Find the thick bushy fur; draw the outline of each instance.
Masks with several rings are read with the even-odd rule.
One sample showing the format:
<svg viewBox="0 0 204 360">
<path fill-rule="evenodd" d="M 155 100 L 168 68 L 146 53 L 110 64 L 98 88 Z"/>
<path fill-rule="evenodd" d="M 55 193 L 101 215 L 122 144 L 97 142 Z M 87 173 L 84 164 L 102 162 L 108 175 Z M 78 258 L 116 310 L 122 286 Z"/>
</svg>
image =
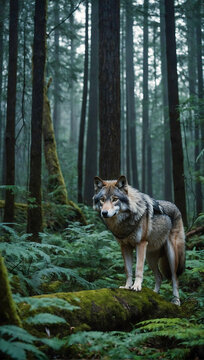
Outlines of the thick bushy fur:
<svg viewBox="0 0 204 360">
<path fill-rule="evenodd" d="M 180 304 L 178 292 L 178 285 L 177 276 L 183 272 L 185 265 L 185 240 L 183 224 L 181 214 L 177 207 L 168 201 L 156 200 L 147 195 L 142 193 L 128 185 L 126 178 L 122 176 L 117 180 L 103 180 L 97 177 L 95 179 L 95 194 L 93 198 L 93 207 L 100 212 L 105 223 L 120 244 L 125 263 L 126 277 L 127 279 L 125 288 L 131 288 L 136 291 L 141 289 L 143 274 L 143 270 L 145 255 L 150 266 L 154 272 L 156 281 L 155 291 L 159 291 L 162 277 L 160 271 L 168 278 L 172 278 L 173 284 L 174 303 Z M 136 277 L 132 287 L 132 252 L 135 247 L 137 251 Z"/>
</svg>

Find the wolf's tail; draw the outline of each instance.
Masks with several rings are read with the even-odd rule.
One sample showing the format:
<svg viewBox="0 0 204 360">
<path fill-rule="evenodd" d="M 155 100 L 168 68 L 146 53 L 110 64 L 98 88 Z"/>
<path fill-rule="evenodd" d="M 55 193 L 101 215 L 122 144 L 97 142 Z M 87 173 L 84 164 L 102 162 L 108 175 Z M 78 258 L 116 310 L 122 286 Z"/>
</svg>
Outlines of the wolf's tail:
<svg viewBox="0 0 204 360">
<path fill-rule="evenodd" d="M 168 241 L 169 241 L 171 245 L 171 249 L 173 250 L 173 262 L 174 270 L 177 276 L 181 275 L 183 272 L 185 268 L 185 237 L 183 224 L 181 215 L 178 209 L 175 205 L 171 204 L 171 208 L 169 212 L 170 214 L 168 214 L 169 206 L 167 208 L 167 212 L 166 210 L 167 215 L 171 215 L 172 227 L 169 237 Z M 159 266 L 162 273 L 166 278 L 170 279 L 172 275 L 166 251 L 164 255 L 160 260 L 159 265 Z"/>
</svg>

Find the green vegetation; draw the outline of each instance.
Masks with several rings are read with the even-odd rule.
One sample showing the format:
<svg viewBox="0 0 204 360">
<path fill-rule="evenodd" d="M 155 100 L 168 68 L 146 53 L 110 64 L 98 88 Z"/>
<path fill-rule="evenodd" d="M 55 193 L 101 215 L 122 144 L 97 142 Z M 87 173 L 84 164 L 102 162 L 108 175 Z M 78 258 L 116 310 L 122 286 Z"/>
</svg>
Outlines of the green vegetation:
<svg viewBox="0 0 204 360">
<path fill-rule="evenodd" d="M 72 329 L 68 319 L 72 319 L 77 308 L 83 312 L 83 293 L 88 305 L 89 291 L 81 292 L 78 297 L 73 300 L 72 296 L 66 296 L 66 292 L 76 292 L 80 290 L 94 290 L 102 288 L 118 288 L 125 280 L 122 257 L 119 246 L 110 233 L 105 228 L 98 216 L 89 207 L 83 206 L 83 211 L 86 216 L 88 225 L 83 226 L 78 223 L 70 223 L 68 227 L 60 232 L 46 231 L 41 235 L 42 243 L 29 242 L 29 234 L 17 231 L 18 226 L 10 228 L 1 223 L 1 235 L 0 250 L 8 270 L 14 299 L 18 307 L 23 329 L 9 325 L 0 325 L 0 348 L 2 353 L 7 355 L 12 359 L 25 359 L 33 356 L 37 359 L 50 359 L 58 354 L 64 359 L 155 359 L 193 359 L 197 354 L 199 358 L 204 340 L 204 334 L 202 326 L 203 312 L 202 282 L 203 266 L 203 252 L 202 248 L 203 236 L 196 236 L 187 240 L 186 269 L 180 280 L 180 288 L 182 307 L 172 318 L 155 318 L 156 307 L 152 307 L 152 316 L 145 315 L 147 320 L 136 324 L 130 323 L 129 332 L 123 331 L 128 328 L 116 327 L 117 331 L 90 331 L 90 326 L 83 321 Z M 154 281 L 151 271 L 145 265 L 144 287 L 154 288 Z M 169 301 L 171 300 L 171 284 L 164 281 L 161 290 L 162 297 Z M 108 294 L 105 289 L 97 294 L 97 299 L 102 301 L 101 306 L 105 304 L 103 294 Z M 141 304 L 145 302 L 148 291 L 140 292 Z M 97 330 L 103 329 L 102 323 L 97 323 Z M 195 223 L 199 227 L 203 215 Z M 67 318 L 67 312 L 72 315 Z M 188 318 L 184 317 L 188 313 Z"/>
</svg>

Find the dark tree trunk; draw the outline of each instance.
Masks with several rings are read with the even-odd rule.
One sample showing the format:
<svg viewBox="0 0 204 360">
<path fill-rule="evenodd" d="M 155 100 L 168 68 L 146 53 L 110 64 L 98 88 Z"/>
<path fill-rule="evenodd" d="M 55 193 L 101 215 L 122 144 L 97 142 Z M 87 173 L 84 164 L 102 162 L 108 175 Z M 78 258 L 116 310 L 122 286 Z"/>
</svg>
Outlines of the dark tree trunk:
<svg viewBox="0 0 204 360">
<path fill-rule="evenodd" d="M 203 91 L 203 79 L 202 56 L 202 44 L 201 21 L 201 0 L 198 0 L 197 10 L 196 33 L 197 55 L 197 64 L 198 84 L 198 88 L 199 110 L 199 123 L 196 124 L 195 129 L 195 142 L 196 140 L 195 147 L 195 170 L 198 174 L 200 170 L 200 161 L 196 160 L 198 156 L 201 149 L 200 150 L 199 143 L 199 128 L 201 125 L 201 144 L 203 144 L 204 142 L 204 127 L 202 119 L 204 118 Z M 201 182 L 198 178 L 196 184 L 196 208 L 197 214 L 201 213 L 202 211 L 202 198 L 203 200 L 202 193 Z"/>
<path fill-rule="evenodd" d="M 175 28 L 174 0 L 165 0 L 165 13 L 166 35 L 167 68 L 168 76 L 168 90 L 169 112 L 170 127 L 171 139 L 172 151 L 173 169 L 174 191 L 174 195 L 175 203 L 178 207 L 182 213 L 183 219 L 185 226 L 187 223 L 186 204 L 185 189 L 184 174 L 183 153 L 180 122 L 179 119 L 179 102 L 178 87 L 177 64 L 176 47 Z"/>
<path fill-rule="evenodd" d="M 136 132 L 136 119 L 135 104 L 134 81 L 134 76 L 133 53 L 133 13 L 132 0 L 128 0 L 126 4 L 126 99 L 127 117 L 128 139 L 127 145 L 128 151 L 128 157 L 127 161 L 129 161 L 129 155 L 131 159 L 132 179 L 132 185 L 138 189 L 138 182 L 137 159 L 137 155 Z"/>
<path fill-rule="evenodd" d="M 36 0 L 35 5 L 34 39 L 33 52 L 33 75 L 32 98 L 32 109 L 31 132 L 31 146 L 30 169 L 29 195 L 30 199 L 28 201 L 28 217 L 27 232 L 33 234 L 31 238 L 35 241 L 40 241 L 39 234 L 42 230 L 42 207 L 41 184 L 41 169 L 42 147 L 42 129 L 43 113 L 44 91 L 44 79 L 46 55 L 46 19 L 47 5 L 46 0 Z"/>
<path fill-rule="evenodd" d="M 149 126 L 149 117 L 148 113 L 149 109 L 148 96 L 148 43 L 149 39 L 148 34 L 148 0 L 144 0 L 144 12 L 143 35 L 143 105 L 143 116 L 142 139 L 142 191 L 144 192 L 148 190 L 147 183 L 147 168 L 148 164 L 147 159 L 147 155 Z"/>
<path fill-rule="evenodd" d="M 0 12 L 2 21 L 0 21 L 0 174 L 3 169 L 2 168 L 2 157 L 4 144 L 3 137 L 4 121 L 3 121 L 1 105 L 2 103 L 2 91 L 3 83 L 2 85 L 3 76 L 2 78 L 3 70 L 3 53 L 4 55 L 3 46 L 3 42 L 4 22 L 4 15 L 6 0 L 2 0 L 1 2 L 0 0 Z M 0 181 L 0 183 L 3 179 L 1 176 Z"/>
<path fill-rule="evenodd" d="M 71 44 L 70 65 L 71 69 L 70 90 L 70 141 L 73 145 L 77 143 L 77 130 L 76 113 L 75 94 L 74 96 L 75 91 L 75 87 L 74 72 L 74 65 L 76 48 L 75 44 L 74 33 L 74 14 L 72 14 L 70 18 L 70 22 L 71 40 Z M 74 8 L 74 2 L 75 1 L 71 0 L 71 12 L 73 12 Z"/>
<path fill-rule="evenodd" d="M 120 0 L 99 0 L 99 103 L 100 135 L 100 147 L 99 170 L 100 176 L 106 179 L 117 178 L 120 173 L 120 56 L 119 52 L 120 34 Z"/>
<path fill-rule="evenodd" d="M 55 66 L 53 79 L 54 87 L 54 99 L 53 116 L 53 120 L 55 135 L 56 142 L 58 142 L 59 137 L 60 119 L 60 104 L 59 100 L 60 96 L 59 73 L 60 62 L 59 57 L 59 28 L 58 26 L 55 30 L 54 34 L 54 38 L 55 58 Z M 59 24 L 60 20 L 59 19 L 59 3 L 57 0 L 55 3 L 54 13 L 55 19 L 55 25 Z"/>
<path fill-rule="evenodd" d="M 173 181 L 172 176 L 172 165 L 171 148 L 170 135 L 169 122 L 168 99 L 167 69 L 166 50 L 165 25 L 165 15 L 164 0 L 160 0 L 160 33 L 161 55 L 161 62 L 162 84 L 162 96 L 163 108 L 164 130 L 164 199 L 169 201 L 173 201 L 172 186 Z"/>
<path fill-rule="evenodd" d="M 97 162 L 98 156 L 97 152 L 98 136 L 98 0 L 92 0 L 91 30 L 91 48 L 90 71 L 90 80 L 89 103 L 89 110 L 88 117 L 87 136 L 86 151 L 85 168 L 84 191 L 84 200 L 87 204 L 91 205 L 92 201 L 93 191 L 93 179 L 97 172 Z"/>
<path fill-rule="evenodd" d="M 7 109 L 6 132 L 5 136 L 6 174 L 6 185 L 15 185 L 15 121 L 16 99 L 16 93 L 17 71 L 17 60 L 18 38 L 18 0 L 10 0 L 10 10 L 9 33 L 9 54 L 8 77 L 7 102 Z M 13 223 L 14 221 L 14 192 L 10 189 L 6 189 L 5 198 L 4 222 Z"/>
<path fill-rule="evenodd" d="M 88 0 L 86 0 L 86 14 L 85 35 L 85 50 L 84 67 L 84 71 L 83 90 L 82 107 L 81 111 L 80 128 L 79 136 L 78 151 L 78 202 L 82 202 L 83 200 L 82 194 L 83 192 L 82 188 L 83 186 L 83 166 L 84 144 L 84 137 L 85 125 L 86 117 L 87 99 L 88 77 Z"/>
</svg>

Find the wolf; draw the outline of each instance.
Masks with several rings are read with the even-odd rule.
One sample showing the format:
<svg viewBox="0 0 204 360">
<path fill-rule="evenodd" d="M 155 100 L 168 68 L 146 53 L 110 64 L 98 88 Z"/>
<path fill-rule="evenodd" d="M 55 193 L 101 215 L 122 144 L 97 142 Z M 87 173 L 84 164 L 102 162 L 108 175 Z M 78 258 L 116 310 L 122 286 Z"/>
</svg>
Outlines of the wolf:
<svg viewBox="0 0 204 360">
<path fill-rule="evenodd" d="M 94 185 L 95 193 L 93 197 L 93 208 L 99 212 L 107 227 L 113 234 L 116 239 L 120 244 L 122 255 L 124 259 L 126 278 L 126 284 L 120 288 L 131 289 L 137 291 L 141 291 L 143 278 L 144 263 L 146 258 L 149 266 L 153 271 L 155 278 L 155 286 L 154 291 L 158 293 L 164 276 L 169 279 L 172 279 L 173 295 L 172 303 L 180 305 L 178 282 L 178 276 L 184 271 L 185 265 L 185 237 L 183 224 L 181 214 L 178 208 L 171 202 L 160 200 L 156 200 L 134 188 L 129 185 L 125 176 L 121 175 L 117 180 L 103 180 L 99 177 L 94 177 Z M 134 284 L 132 278 L 133 249 L 136 249 L 136 270 Z"/>
</svg>

